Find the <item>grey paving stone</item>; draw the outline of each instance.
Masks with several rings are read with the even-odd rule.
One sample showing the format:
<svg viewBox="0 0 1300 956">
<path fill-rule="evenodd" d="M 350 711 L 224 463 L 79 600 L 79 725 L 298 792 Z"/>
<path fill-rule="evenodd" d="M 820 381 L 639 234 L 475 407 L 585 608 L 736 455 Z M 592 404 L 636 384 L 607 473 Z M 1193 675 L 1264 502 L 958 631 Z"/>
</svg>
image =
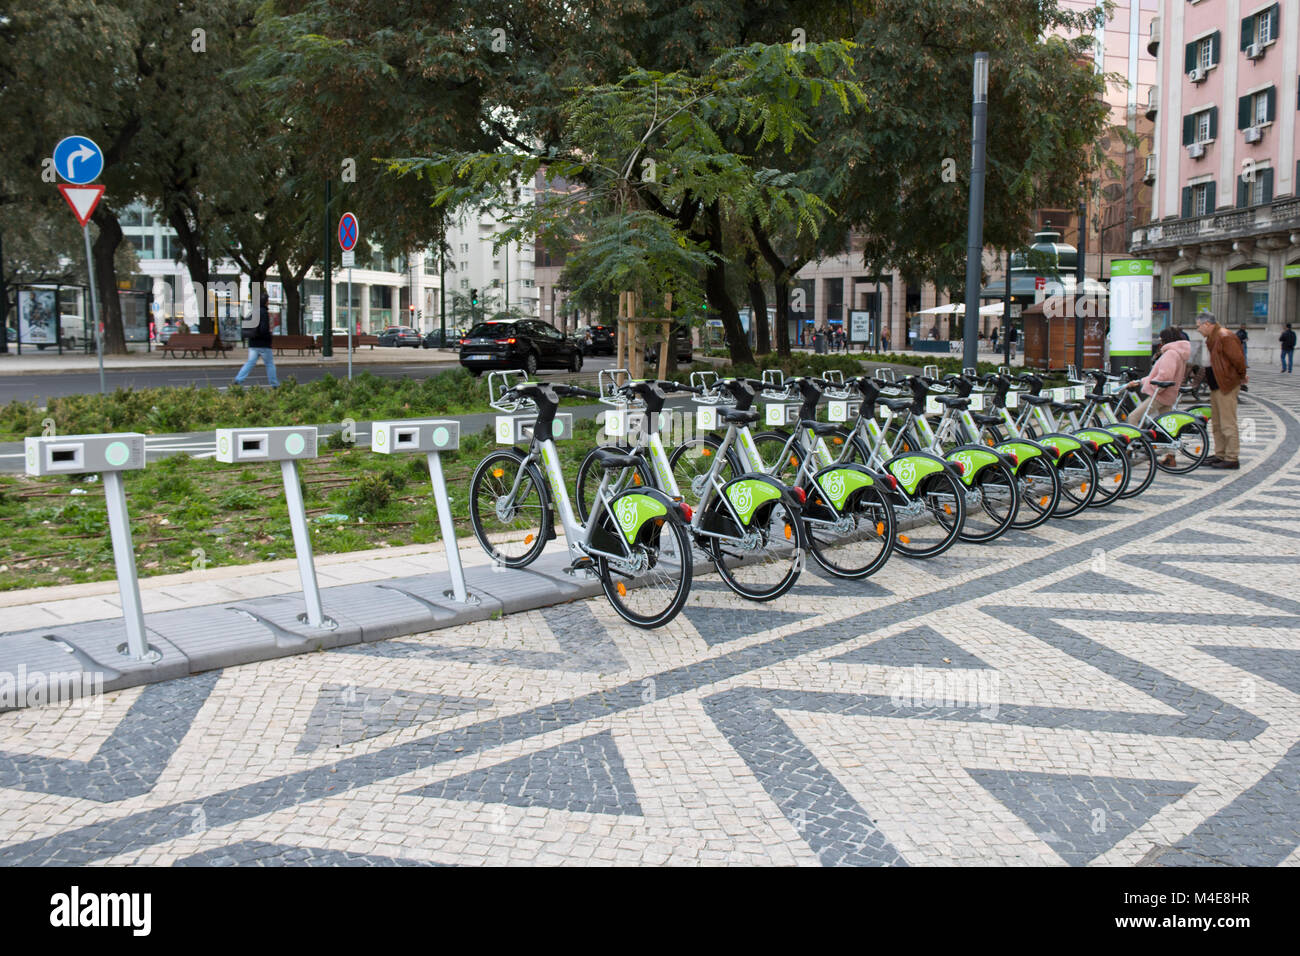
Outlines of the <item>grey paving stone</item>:
<svg viewBox="0 0 1300 956">
<path fill-rule="evenodd" d="M 762 610 L 744 610 L 688 604 L 681 613 L 695 628 L 707 645 L 714 646 L 816 616 L 815 614 L 774 610 L 762 605 Z"/>
<path fill-rule="evenodd" d="M 1295 694 L 1300 695 L 1300 650 L 1230 646 L 1198 646 L 1198 650 L 1211 654 L 1231 665 L 1254 674 L 1285 688 Z"/>
<path fill-rule="evenodd" d="M 328 684 L 321 687 L 317 700 L 296 750 L 302 752 L 347 744 L 377 736 L 392 730 L 442 719 L 489 706 L 491 701 L 449 695 L 425 694 L 381 688 L 348 686 Z"/>
<path fill-rule="evenodd" d="M 374 855 L 353 853 L 320 848 L 293 846 L 254 841 L 246 841 L 202 852 L 177 860 L 173 865 L 179 867 L 223 867 L 246 866 L 269 867 L 294 866 L 360 867 L 399 867 L 440 865 L 426 862 Z"/>
<path fill-rule="evenodd" d="M 1218 545 L 1225 544 L 1240 544 L 1240 538 L 1230 538 L 1195 528 L 1187 528 L 1160 540 L 1160 544 Z"/>
<path fill-rule="evenodd" d="M 1079 867 L 1109 850 L 1165 807 L 1184 796 L 1195 787 L 1195 782 L 1021 772 L 965 768 L 972 778 L 1011 810 L 1068 863 Z"/>
<path fill-rule="evenodd" d="M 1117 577 L 1097 573 L 1089 570 L 1056 583 L 1036 589 L 1034 593 L 1100 594 L 1150 594 L 1159 593 Z"/>
<path fill-rule="evenodd" d="M 86 761 L 0 752 L 0 788 L 53 794 L 108 803 L 150 792 L 219 679 L 220 671 L 147 686 L 93 757 Z M 0 861 L 4 860 L 5 850 L 0 848 Z"/>
<path fill-rule="evenodd" d="M 409 792 L 423 797 L 505 804 L 520 807 L 544 807 L 549 809 L 593 813 L 641 816 L 642 812 L 633 785 L 611 733 L 606 731 L 529 754 L 491 767 L 450 778 Z"/>
<path fill-rule="evenodd" d="M 903 667 L 918 665 L 925 667 L 964 669 L 986 669 L 990 666 L 973 654 L 966 651 L 929 626 L 923 625 L 829 659 L 833 661 Z"/>
</svg>

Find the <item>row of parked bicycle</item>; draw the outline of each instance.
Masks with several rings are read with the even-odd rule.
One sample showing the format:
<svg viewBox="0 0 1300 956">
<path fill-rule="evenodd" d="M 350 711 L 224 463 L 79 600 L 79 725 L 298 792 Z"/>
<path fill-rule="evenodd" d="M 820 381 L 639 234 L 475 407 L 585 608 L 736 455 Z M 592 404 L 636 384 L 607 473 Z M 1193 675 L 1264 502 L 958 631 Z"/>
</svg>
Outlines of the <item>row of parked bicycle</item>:
<svg viewBox="0 0 1300 956">
<path fill-rule="evenodd" d="M 959 540 L 980 543 L 1143 493 L 1159 471 L 1185 474 L 1208 457 L 1207 406 L 1199 405 L 1127 423 L 1121 417 L 1135 410 L 1135 382 L 1099 371 L 1070 376 L 1073 386 L 1043 395 L 1043 378 L 1033 374 L 940 375 L 929 366 L 924 374 L 898 378 L 890 371 L 846 379 L 839 373 L 785 379 L 775 371 L 758 380 L 694 373 L 690 382 L 632 381 L 624 370 L 601 373 L 599 390 L 522 380 L 523 372 L 495 373 L 489 383 L 494 409 L 534 416 L 525 447 L 501 447 L 482 460 L 471 479 L 470 514 L 479 543 L 501 565 L 518 569 L 536 560 L 561 524 L 574 572 L 593 571 L 616 612 L 635 626 L 657 627 L 673 619 L 689 597 L 696 549 L 734 592 L 752 601 L 772 601 L 794 586 L 809 554 L 829 575 L 856 580 L 875 574 L 895 552 L 916 560 L 940 556 Z M 592 450 L 579 467 L 573 500 L 569 497 L 554 439 L 559 401 L 570 396 L 595 398 L 614 407 L 622 438 Z M 691 393 L 705 433 L 678 443 L 670 453 L 659 436 L 666 395 Z M 782 427 L 756 432 L 759 396 L 781 408 Z M 830 422 L 817 419 L 824 398 Z"/>
</svg>

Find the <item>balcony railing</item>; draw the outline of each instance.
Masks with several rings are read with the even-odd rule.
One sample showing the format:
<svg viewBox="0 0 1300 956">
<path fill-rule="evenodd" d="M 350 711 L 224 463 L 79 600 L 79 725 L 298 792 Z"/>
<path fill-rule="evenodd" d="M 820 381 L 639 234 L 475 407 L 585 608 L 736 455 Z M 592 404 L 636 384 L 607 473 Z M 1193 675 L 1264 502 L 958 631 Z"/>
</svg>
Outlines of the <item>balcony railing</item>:
<svg viewBox="0 0 1300 956">
<path fill-rule="evenodd" d="M 1129 248 L 1135 252 L 1148 251 L 1178 245 L 1237 239 L 1260 233 L 1287 230 L 1300 226 L 1300 199 L 1288 197 L 1275 203 L 1199 217 L 1162 221 L 1133 231 Z"/>
</svg>

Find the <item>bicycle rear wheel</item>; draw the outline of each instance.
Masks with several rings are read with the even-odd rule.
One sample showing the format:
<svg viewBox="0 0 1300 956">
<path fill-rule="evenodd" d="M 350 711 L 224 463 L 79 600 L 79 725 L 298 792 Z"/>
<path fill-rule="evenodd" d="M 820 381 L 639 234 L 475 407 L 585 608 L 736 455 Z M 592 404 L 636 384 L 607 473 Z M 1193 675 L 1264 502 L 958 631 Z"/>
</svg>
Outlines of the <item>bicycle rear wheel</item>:
<svg viewBox="0 0 1300 956">
<path fill-rule="evenodd" d="M 963 484 L 947 470 L 927 476 L 922 480 L 910 504 L 904 504 L 901 512 L 897 511 L 896 549 L 901 553 L 911 558 L 931 558 L 944 553 L 958 540 L 966 519 L 965 493 Z"/>
<path fill-rule="evenodd" d="M 811 492 L 809 506 L 805 514 L 809 547 L 817 563 L 832 575 L 849 579 L 860 579 L 872 575 L 887 562 L 895 546 L 896 523 L 893 509 L 878 486 L 860 488 L 850 498 L 835 525 L 819 520 L 818 512 L 825 512 L 829 518 L 833 513 L 827 503 L 818 501 L 816 491 Z"/>
<path fill-rule="evenodd" d="M 1114 443 L 1099 445 L 1095 463 L 1098 469 L 1097 492 L 1089 507 L 1097 508 L 1104 507 L 1119 499 L 1128 486 L 1131 476 L 1128 458 Z"/>
<path fill-rule="evenodd" d="M 1022 462 L 1016 474 L 1019 486 L 1020 506 L 1017 518 L 1012 523 L 1012 527 L 1018 530 L 1026 530 L 1036 527 L 1049 519 L 1060 500 L 1061 492 L 1061 483 L 1056 469 L 1044 455 L 1038 455 Z"/>
<path fill-rule="evenodd" d="M 1081 450 L 1075 449 L 1062 454 L 1056 466 L 1060 477 L 1060 498 L 1052 516 L 1059 518 L 1069 517 L 1079 513 L 1090 505 L 1096 493 L 1097 475 L 1097 468 L 1089 455 Z"/>
<path fill-rule="evenodd" d="M 1160 469 L 1173 474 L 1184 474 L 1193 471 L 1205 461 L 1209 453 L 1209 439 L 1207 430 L 1203 422 L 1197 421 L 1183 426 L 1176 439 L 1179 446 L 1174 453 L 1176 465 L 1168 466 L 1158 459 L 1157 465 Z"/>
<path fill-rule="evenodd" d="M 1009 466 L 1001 462 L 985 466 L 974 479 L 969 490 L 965 522 L 960 536 L 963 541 L 982 543 L 994 540 L 1009 530 L 1017 515 L 1019 503 L 1017 482 Z"/>
<path fill-rule="evenodd" d="M 736 538 L 708 538 L 710 554 L 724 583 L 743 598 L 756 601 L 769 601 L 781 596 L 791 588 L 801 573 L 807 546 L 805 525 L 800 516 L 779 499 L 757 511 L 749 526 Z M 719 495 L 710 505 L 710 510 L 718 512 L 723 521 L 729 514 Z"/>
<path fill-rule="evenodd" d="M 631 548 L 632 554 L 626 561 L 597 556 L 596 569 L 604 592 L 614 610 L 626 621 L 640 628 L 656 628 L 669 622 L 678 614 L 688 597 L 693 575 L 690 542 L 681 523 L 662 518 L 648 523 L 641 531 Z M 622 531 L 607 512 L 601 519 L 605 532 L 612 537 L 621 537 Z"/>
<path fill-rule="evenodd" d="M 1131 498 L 1145 491 L 1153 481 L 1157 470 L 1156 454 L 1149 440 L 1144 437 L 1132 439 L 1125 450 L 1130 465 L 1130 480 L 1128 486 L 1121 494 L 1120 498 Z"/>
</svg>

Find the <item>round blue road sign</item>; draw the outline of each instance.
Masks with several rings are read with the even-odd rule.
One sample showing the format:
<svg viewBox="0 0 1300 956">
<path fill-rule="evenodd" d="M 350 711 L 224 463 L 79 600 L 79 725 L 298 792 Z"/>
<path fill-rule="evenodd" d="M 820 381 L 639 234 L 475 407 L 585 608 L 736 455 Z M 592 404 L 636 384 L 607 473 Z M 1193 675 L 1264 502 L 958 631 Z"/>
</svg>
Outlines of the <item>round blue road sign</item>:
<svg viewBox="0 0 1300 956">
<path fill-rule="evenodd" d="M 357 219 L 353 213 L 345 212 L 340 219 L 338 229 L 338 237 L 341 248 L 345 253 L 353 250 L 357 242 L 359 230 Z"/>
<path fill-rule="evenodd" d="M 60 141 L 55 147 L 53 158 L 57 174 L 69 183 L 75 185 L 84 185 L 92 183 L 102 173 L 104 164 L 103 153 L 93 141 L 83 136 L 69 136 Z"/>
</svg>

